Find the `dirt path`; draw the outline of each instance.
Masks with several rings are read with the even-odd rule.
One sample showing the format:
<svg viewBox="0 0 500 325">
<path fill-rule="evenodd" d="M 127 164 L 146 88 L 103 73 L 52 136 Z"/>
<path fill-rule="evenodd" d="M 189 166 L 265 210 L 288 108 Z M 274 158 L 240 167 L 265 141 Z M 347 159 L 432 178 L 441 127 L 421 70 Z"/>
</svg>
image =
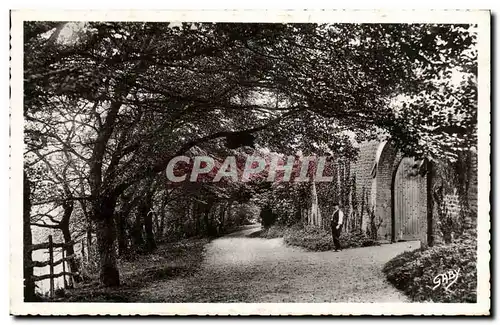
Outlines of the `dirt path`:
<svg viewBox="0 0 500 325">
<path fill-rule="evenodd" d="M 282 238 L 274 239 L 251 238 L 243 237 L 259 229 L 254 227 L 249 227 L 241 231 L 213 241 L 206 246 L 205 258 L 199 273 L 193 277 L 176 278 L 156 283 L 140 292 L 150 301 L 175 302 L 393 302 L 406 301 L 406 298 L 389 284 L 381 271 L 383 264 L 401 252 L 418 248 L 420 242 L 408 242 L 363 248 L 346 249 L 340 252 L 308 252 L 303 249 L 285 246 Z"/>
</svg>

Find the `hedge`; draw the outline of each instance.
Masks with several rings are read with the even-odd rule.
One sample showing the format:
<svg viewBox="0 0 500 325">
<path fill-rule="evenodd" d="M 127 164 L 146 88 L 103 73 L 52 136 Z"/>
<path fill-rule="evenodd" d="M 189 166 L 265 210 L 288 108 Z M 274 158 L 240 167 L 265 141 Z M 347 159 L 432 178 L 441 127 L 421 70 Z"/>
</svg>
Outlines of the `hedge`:
<svg viewBox="0 0 500 325">
<path fill-rule="evenodd" d="M 423 248 L 409 252 L 405 252 L 397 256 L 386 264 L 383 270 L 386 275 L 388 280 L 397 288 L 403 292 L 416 302 L 471 303 L 475 303 L 477 299 L 477 271 L 476 267 L 477 257 L 477 247 L 475 238 L 468 237 L 451 244 L 438 246 L 430 248 Z M 439 281 L 434 282 L 435 276 L 452 270 L 456 271 L 459 270 L 458 280 L 450 286 L 448 292 L 442 285 L 433 289 Z"/>
</svg>

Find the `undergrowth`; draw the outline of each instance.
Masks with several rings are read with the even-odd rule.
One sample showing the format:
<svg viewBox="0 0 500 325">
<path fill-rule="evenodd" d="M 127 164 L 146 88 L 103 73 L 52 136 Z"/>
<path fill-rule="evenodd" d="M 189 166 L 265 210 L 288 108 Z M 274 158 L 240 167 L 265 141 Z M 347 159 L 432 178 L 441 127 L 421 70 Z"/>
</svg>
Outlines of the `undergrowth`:
<svg viewBox="0 0 500 325">
<path fill-rule="evenodd" d="M 288 227 L 280 225 L 274 225 L 250 236 L 252 237 L 273 238 L 283 237 L 286 244 L 293 246 L 299 246 L 311 251 L 326 251 L 334 249 L 333 241 L 331 232 L 330 232 L 318 227 L 295 225 L 291 227 Z M 378 245 L 376 241 L 370 239 L 361 232 L 346 233 L 345 231 L 341 233 L 340 242 L 343 248 L 362 247 Z"/>
<path fill-rule="evenodd" d="M 154 282 L 163 280 L 174 277 L 193 275 L 198 270 L 203 258 L 203 249 L 205 245 L 209 240 L 204 238 L 194 239 L 192 238 L 173 243 L 168 243 L 160 245 L 157 250 L 150 254 L 146 255 L 137 255 L 132 258 L 124 259 L 119 261 L 121 285 L 115 288 L 111 288 L 103 287 L 99 285 L 97 272 L 86 284 L 79 284 L 77 288 L 59 291 L 53 301 L 92 302 L 125 302 L 144 301 L 139 295 L 139 289 L 149 285 Z"/>
<path fill-rule="evenodd" d="M 451 244 L 445 244 L 429 248 L 423 248 L 413 251 L 400 254 L 386 264 L 383 270 L 390 282 L 416 302 L 475 303 L 477 299 L 477 271 L 476 267 L 477 257 L 477 248 L 475 236 L 467 236 Z M 440 274 L 447 273 L 453 270 L 459 272 L 457 281 L 453 284 L 449 281 L 449 289 L 445 289 L 446 285 L 441 285 L 433 289 L 439 281 L 436 277 Z"/>
</svg>

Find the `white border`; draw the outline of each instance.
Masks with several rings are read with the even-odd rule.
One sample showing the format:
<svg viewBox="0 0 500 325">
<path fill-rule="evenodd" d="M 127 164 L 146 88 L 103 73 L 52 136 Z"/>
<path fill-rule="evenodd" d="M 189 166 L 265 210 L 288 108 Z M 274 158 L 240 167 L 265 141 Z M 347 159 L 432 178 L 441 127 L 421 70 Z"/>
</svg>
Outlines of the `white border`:
<svg viewBox="0 0 500 325">
<path fill-rule="evenodd" d="M 12 89 L 11 106 L 11 149 L 10 174 L 11 178 L 10 217 L 10 312 L 17 315 L 75 315 L 79 314 L 96 315 L 188 315 L 192 314 L 205 315 L 254 315 L 378 315 L 484 315 L 489 313 L 490 307 L 489 233 L 490 225 L 489 217 L 490 209 L 489 199 L 490 187 L 490 12 L 482 10 L 463 11 L 445 10 L 316 10 L 305 11 L 271 10 L 264 11 L 252 10 L 205 11 L 185 10 L 165 11 L 131 10 L 107 11 L 103 10 L 85 11 L 43 10 L 39 11 L 27 10 L 11 12 L 12 27 L 11 32 L 12 41 L 11 60 L 12 73 L 11 84 Z M 22 203 L 23 115 L 23 60 L 22 23 L 26 20 L 57 20 L 72 21 L 85 20 L 146 21 L 209 21 L 252 22 L 323 22 L 366 23 L 370 22 L 385 23 L 478 23 L 479 72 L 478 81 L 479 94 L 478 117 L 478 168 L 478 304 L 408 303 L 317 303 L 313 304 L 297 303 L 261 303 L 202 304 L 194 303 L 178 304 L 114 303 L 22 303 L 22 217 Z"/>
</svg>

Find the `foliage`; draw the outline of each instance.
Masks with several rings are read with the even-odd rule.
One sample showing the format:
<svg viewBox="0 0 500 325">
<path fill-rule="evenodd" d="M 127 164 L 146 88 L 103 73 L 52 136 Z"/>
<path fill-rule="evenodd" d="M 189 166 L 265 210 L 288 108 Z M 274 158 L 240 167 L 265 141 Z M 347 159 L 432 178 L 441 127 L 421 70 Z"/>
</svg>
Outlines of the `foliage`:
<svg viewBox="0 0 500 325">
<path fill-rule="evenodd" d="M 265 238 L 272 238 L 283 237 L 286 244 L 305 248 L 311 251 L 326 251 L 334 249 L 331 233 L 323 229 L 317 227 L 307 226 L 304 227 L 297 225 L 290 227 L 276 225 L 264 230 L 258 234 L 258 237 Z M 347 248 L 364 247 L 378 245 L 376 241 L 370 239 L 364 234 L 360 232 L 347 233 L 343 232 L 340 237 L 340 241 L 343 248 Z"/>
<path fill-rule="evenodd" d="M 257 237 L 271 239 L 284 237 L 287 232 L 290 228 L 279 224 L 276 224 L 268 228 L 265 228 L 260 231 L 254 233 L 249 237 Z"/>
<path fill-rule="evenodd" d="M 450 243 L 453 237 L 460 237 L 464 232 L 469 230 L 474 227 L 474 223 L 477 218 L 477 211 L 473 211 L 470 202 L 471 195 L 478 196 L 472 192 L 477 191 L 477 184 L 474 184 L 474 180 L 477 176 L 477 167 L 473 163 L 476 154 L 475 150 L 471 149 L 457 154 L 457 159 L 453 161 L 442 161 L 433 163 L 433 180 L 432 195 L 435 206 L 436 225 L 439 232 L 446 243 Z M 451 211 L 448 200 L 457 197 L 458 211 Z"/>
<path fill-rule="evenodd" d="M 383 224 L 383 219 L 379 216 L 377 219 L 374 209 L 374 207 L 370 207 L 366 203 L 367 217 L 369 218 L 368 221 L 366 232 L 367 237 L 371 238 L 373 240 L 377 240 L 380 226 Z"/>
<path fill-rule="evenodd" d="M 96 275 L 99 274 L 98 254 L 96 250 L 91 248 L 90 251 L 91 252 L 87 251 L 88 252 L 86 253 L 91 255 L 87 258 L 83 258 L 82 255 L 79 260 L 79 264 L 81 265 L 81 270 L 80 270 L 83 282 L 90 282 L 96 279 Z"/>
<path fill-rule="evenodd" d="M 261 210 L 259 218 L 261 223 L 264 228 L 268 228 L 273 225 L 276 221 L 277 217 L 275 213 L 274 214 L 270 206 L 266 206 L 261 209 Z"/>
<path fill-rule="evenodd" d="M 476 237 L 470 236 L 466 236 L 460 240 L 448 245 L 442 245 L 429 248 L 423 248 L 413 251 L 404 253 L 397 256 L 386 264 L 383 269 L 389 281 L 397 288 L 401 290 L 410 297 L 413 301 L 420 302 L 441 302 L 445 303 L 449 302 L 458 303 L 462 302 L 475 303 L 477 299 L 477 252 Z M 439 274 L 450 271 L 451 270 L 459 270 L 459 276 L 457 281 L 449 288 L 450 292 L 446 291 L 441 287 L 431 290 L 435 285 L 433 282 L 434 278 Z"/>
<path fill-rule="evenodd" d="M 367 234 L 360 231 L 353 230 L 355 231 L 349 232 L 345 232 L 341 233 L 340 240 L 343 247 L 361 247 L 376 246 L 380 244 L 374 239 L 366 235 Z"/>
<path fill-rule="evenodd" d="M 415 83 L 415 87 L 411 92 L 403 91 L 395 96 L 392 103 L 395 108 L 395 117 L 390 121 L 385 122 L 385 129 L 389 131 L 398 148 L 407 154 L 412 156 L 429 157 L 436 160 L 443 159 L 456 160 L 459 154 L 477 142 L 477 52 L 475 46 L 477 39 L 476 26 L 456 25 L 451 25 L 445 31 L 439 26 L 430 27 L 430 36 L 433 30 L 439 30 L 445 33 L 435 38 L 435 42 L 445 42 L 447 48 L 444 52 L 439 64 L 432 63 L 420 69 Z"/>
<path fill-rule="evenodd" d="M 229 225 L 233 227 L 233 228 L 238 227 L 245 225 L 251 224 L 257 219 L 258 209 L 254 204 L 246 203 L 240 203 L 235 205 L 234 212 L 234 216 L 230 216 L 230 220 L 228 221 Z"/>
<path fill-rule="evenodd" d="M 136 259 L 127 261 L 123 260 L 120 264 L 123 278 L 123 285 L 119 288 L 106 288 L 96 286 L 98 273 L 95 273 L 92 281 L 75 289 L 65 292 L 64 301 L 83 302 L 94 302 L 98 301 L 107 302 L 129 302 L 140 301 L 144 302 L 144 299 L 138 295 L 138 291 L 145 286 L 150 286 L 156 282 L 175 277 L 180 277 L 191 276 L 198 270 L 203 258 L 203 251 L 205 244 L 209 241 L 206 239 L 191 239 L 162 245 L 153 253 L 146 256 L 136 256 Z"/>
</svg>

